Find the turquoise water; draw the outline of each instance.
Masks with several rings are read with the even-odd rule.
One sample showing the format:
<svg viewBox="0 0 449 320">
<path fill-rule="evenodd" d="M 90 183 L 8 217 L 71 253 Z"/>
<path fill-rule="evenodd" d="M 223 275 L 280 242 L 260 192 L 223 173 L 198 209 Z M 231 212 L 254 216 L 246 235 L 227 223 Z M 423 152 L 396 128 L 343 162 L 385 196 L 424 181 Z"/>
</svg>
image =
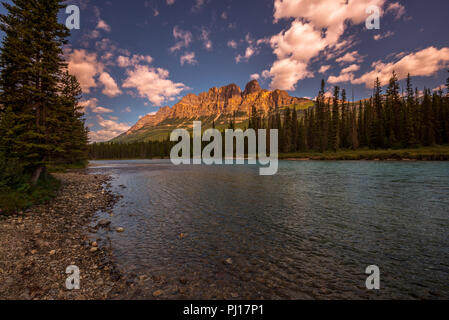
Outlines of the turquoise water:
<svg viewBox="0 0 449 320">
<path fill-rule="evenodd" d="M 124 196 L 114 208 L 113 218 L 101 213 L 98 218 L 108 217 L 114 227 L 125 227 L 125 233 L 105 232 L 102 236 L 112 247 L 120 270 L 136 278 L 137 298 L 149 298 L 155 290 L 162 290 L 165 298 L 219 299 L 226 298 L 253 299 L 363 299 L 418 298 L 432 299 L 449 298 L 449 162 L 281 162 L 277 176 L 259 176 L 258 166 L 172 166 L 168 161 L 95 161 L 91 172 L 112 174 L 113 178 L 113 190 Z M 370 265 L 378 265 L 381 273 L 381 291 L 368 291 L 365 286 L 365 268 Z"/>
</svg>

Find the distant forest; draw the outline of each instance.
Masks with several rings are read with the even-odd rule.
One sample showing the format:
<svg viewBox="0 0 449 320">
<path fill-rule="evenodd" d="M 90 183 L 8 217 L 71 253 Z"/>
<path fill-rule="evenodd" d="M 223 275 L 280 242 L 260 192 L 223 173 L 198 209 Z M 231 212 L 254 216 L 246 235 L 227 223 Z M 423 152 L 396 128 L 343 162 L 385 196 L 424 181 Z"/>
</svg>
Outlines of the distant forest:
<svg viewBox="0 0 449 320">
<path fill-rule="evenodd" d="M 333 90 L 333 97 L 326 97 L 324 79 L 314 106 L 305 111 L 298 111 L 294 108 L 286 108 L 267 115 L 260 113 L 254 105 L 248 120 L 248 128 L 259 129 L 279 129 L 279 148 L 281 153 L 307 152 L 329 152 L 343 150 L 374 149 L 400 149 L 449 144 L 449 79 L 447 80 L 446 95 L 442 89 L 432 92 L 429 88 L 421 92 L 413 88 L 410 74 L 407 78 L 405 94 L 401 93 L 397 76 L 394 72 L 384 93 L 378 78 L 375 82 L 373 96 L 368 99 L 357 102 L 349 102 L 346 91 L 337 86 Z M 112 143 L 94 143 L 89 146 L 89 155 L 91 159 L 145 159 L 163 157 L 168 157 L 173 144 L 168 137 L 166 141 L 139 142 L 126 144 Z M 236 127 L 232 119 L 229 124 L 230 130 Z"/>
</svg>

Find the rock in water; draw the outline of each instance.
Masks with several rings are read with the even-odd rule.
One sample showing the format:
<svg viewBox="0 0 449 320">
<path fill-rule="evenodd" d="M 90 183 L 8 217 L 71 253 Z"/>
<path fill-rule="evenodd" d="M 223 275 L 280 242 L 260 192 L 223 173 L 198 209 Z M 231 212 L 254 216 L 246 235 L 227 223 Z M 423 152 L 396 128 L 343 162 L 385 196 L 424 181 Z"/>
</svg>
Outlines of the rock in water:
<svg viewBox="0 0 449 320">
<path fill-rule="evenodd" d="M 99 227 L 104 228 L 108 227 L 109 225 L 110 227 L 111 221 L 107 220 L 100 220 L 97 225 L 97 229 Z"/>
</svg>

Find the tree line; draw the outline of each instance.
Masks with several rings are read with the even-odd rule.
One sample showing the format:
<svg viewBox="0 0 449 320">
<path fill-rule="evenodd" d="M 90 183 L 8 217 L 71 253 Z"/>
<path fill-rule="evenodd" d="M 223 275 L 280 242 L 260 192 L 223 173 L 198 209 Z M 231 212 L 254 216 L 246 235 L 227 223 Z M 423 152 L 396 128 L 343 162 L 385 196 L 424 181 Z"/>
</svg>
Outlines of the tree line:
<svg viewBox="0 0 449 320">
<path fill-rule="evenodd" d="M 63 54 L 63 46 L 67 44 L 69 30 L 62 24 L 58 22 L 58 13 L 64 8 L 62 0 L 12 0 L 11 3 L 1 3 L 8 13 L 0 15 L 0 29 L 4 34 L 0 52 L 0 192 L 6 188 L 19 189 L 25 192 L 28 185 L 35 185 L 41 177 L 45 177 L 48 166 L 59 165 L 82 164 L 87 162 L 88 133 L 85 123 L 83 112 L 78 103 L 82 93 L 77 79 L 69 73 Z"/>
<path fill-rule="evenodd" d="M 375 82 L 373 96 L 357 103 L 348 101 L 346 90 L 337 86 L 333 88 L 333 98 L 326 97 L 324 79 L 322 83 L 314 107 L 304 111 L 288 108 L 284 112 L 278 111 L 266 117 L 257 112 L 254 107 L 249 123 L 252 128 L 279 129 L 279 149 L 284 153 L 299 152 L 322 152 L 364 148 L 375 149 L 394 149 L 449 144 L 449 78 L 447 82 L 446 95 L 441 88 L 433 92 L 426 88 L 422 93 L 412 87 L 411 76 L 407 77 L 405 94 L 400 93 L 400 86 L 397 76 L 394 72 L 384 93 L 378 78 Z"/>
</svg>

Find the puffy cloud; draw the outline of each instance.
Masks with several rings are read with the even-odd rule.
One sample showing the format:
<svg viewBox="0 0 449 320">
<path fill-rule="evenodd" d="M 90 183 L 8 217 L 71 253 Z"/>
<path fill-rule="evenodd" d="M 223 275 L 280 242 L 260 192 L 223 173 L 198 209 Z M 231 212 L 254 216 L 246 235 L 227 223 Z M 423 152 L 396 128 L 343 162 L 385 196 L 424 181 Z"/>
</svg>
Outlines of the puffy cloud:
<svg viewBox="0 0 449 320">
<path fill-rule="evenodd" d="M 117 59 L 117 64 L 118 62 L 119 67 L 129 67 L 134 66 L 142 62 L 145 62 L 150 64 L 153 62 L 153 58 L 150 56 L 138 55 L 134 55 L 131 57 L 124 56 L 120 55 Z"/>
<path fill-rule="evenodd" d="M 96 131 L 90 131 L 90 140 L 92 141 L 99 142 L 108 141 L 112 139 L 129 130 L 130 126 L 125 123 L 120 123 L 111 119 L 108 120 L 103 118 L 101 115 L 97 115 L 97 119 L 98 125 L 103 129 Z"/>
<path fill-rule="evenodd" d="M 298 81 L 308 77 L 312 77 L 314 73 L 312 73 L 307 70 L 308 64 L 289 57 L 290 58 L 281 59 L 274 62 L 270 70 L 266 70 L 262 73 L 263 77 L 268 78 L 272 78 L 272 81 L 270 85 L 272 89 L 276 88 L 286 90 L 295 90 L 295 85 Z"/>
<path fill-rule="evenodd" d="M 359 78 L 353 80 L 352 84 L 365 84 L 367 88 L 372 87 L 377 76 L 378 77 L 382 85 L 387 85 L 391 76 L 393 71 L 395 71 L 399 80 L 406 78 L 409 72 L 412 76 L 429 76 L 434 75 L 437 71 L 449 67 L 449 48 L 445 47 L 445 48 L 438 49 L 432 46 L 417 52 L 404 56 L 398 62 L 385 63 L 381 61 L 377 61 L 372 64 L 373 70 L 366 73 Z"/>
<path fill-rule="evenodd" d="M 192 33 L 188 31 L 185 31 L 176 26 L 175 26 L 173 30 L 173 35 L 176 41 L 177 40 L 178 40 L 174 46 L 170 48 L 170 52 L 174 52 L 183 48 L 184 47 L 188 47 L 192 41 Z"/>
<path fill-rule="evenodd" d="M 253 73 L 250 77 L 251 80 L 258 80 L 260 77 L 260 75 L 256 73 L 254 75 Z"/>
<path fill-rule="evenodd" d="M 232 40 L 230 40 L 229 42 L 228 40 L 227 46 L 231 48 L 236 49 L 238 45 L 236 41 Z"/>
<path fill-rule="evenodd" d="M 172 5 L 175 3 L 175 0 L 166 0 L 167 5 L 171 6 Z"/>
<path fill-rule="evenodd" d="M 358 71 L 360 68 L 360 66 L 355 64 L 351 65 L 349 67 L 345 68 L 340 72 L 342 73 L 348 73 Z"/>
<path fill-rule="evenodd" d="M 328 78 L 328 82 L 332 84 L 352 81 L 354 78 L 354 72 L 359 70 L 361 66 L 354 64 L 352 65 L 351 65 L 346 68 L 342 69 L 340 75 L 336 77 L 337 76 L 331 76 Z"/>
<path fill-rule="evenodd" d="M 204 28 L 202 28 L 201 33 L 200 39 L 203 41 L 204 46 L 207 50 L 211 50 L 213 45 L 212 46 L 212 41 L 210 40 L 209 35 L 210 33 Z"/>
<path fill-rule="evenodd" d="M 127 74 L 128 78 L 123 82 L 123 88 L 135 88 L 141 97 L 145 97 L 152 103 L 157 106 L 159 106 L 165 101 L 171 101 L 183 91 L 190 89 L 182 83 L 175 83 L 168 79 L 170 73 L 166 70 L 161 68 L 151 68 L 148 66 L 138 65 L 133 69 L 127 70 Z"/>
<path fill-rule="evenodd" d="M 104 20 L 100 19 L 97 25 L 96 29 L 100 29 L 106 31 L 106 32 L 110 32 L 111 30 L 111 28 Z"/>
<path fill-rule="evenodd" d="M 254 48 L 252 47 L 248 47 L 246 50 L 244 55 L 238 55 L 235 59 L 237 63 L 239 63 L 243 60 L 248 61 L 256 52 Z"/>
<path fill-rule="evenodd" d="M 102 72 L 99 78 L 99 81 L 103 84 L 104 88 L 102 92 L 105 95 L 110 97 L 114 97 L 122 93 L 114 79 L 111 77 L 109 73 L 105 72 Z"/>
<path fill-rule="evenodd" d="M 272 79 L 271 88 L 276 88 L 288 90 L 294 90 L 298 81 L 313 75 L 308 69 L 310 61 L 324 51 L 339 51 L 347 47 L 347 40 L 340 40 L 349 24 L 360 24 L 366 20 L 366 8 L 370 5 L 383 6 L 386 0 L 361 0 L 348 2 L 332 0 L 275 0 L 275 10 L 274 14 L 275 22 L 281 19 L 295 18 L 290 28 L 279 33 L 271 38 L 270 42 L 277 59 L 273 64 L 270 70 L 265 71 L 264 74 Z"/>
<path fill-rule="evenodd" d="M 343 56 L 335 60 L 337 62 L 342 64 L 347 63 L 359 62 L 359 63 L 363 62 L 363 57 L 359 55 L 360 54 L 356 51 L 352 51 L 347 53 Z"/>
<path fill-rule="evenodd" d="M 193 65 L 194 64 L 198 63 L 198 62 L 195 58 L 195 53 L 193 52 L 186 52 L 182 57 L 181 55 L 180 61 L 181 65 L 184 65 L 185 63 Z"/>
<path fill-rule="evenodd" d="M 133 110 L 130 109 L 132 108 L 128 106 L 128 107 L 125 108 L 123 112 L 125 112 L 129 113 Z"/>
<path fill-rule="evenodd" d="M 260 49 L 260 45 L 263 44 L 269 43 L 269 39 L 261 39 L 257 40 L 257 41 L 252 38 L 250 34 L 245 35 L 245 40 L 247 44 L 247 47 L 244 54 L 243 55 L 241 54 L 237 55 L 235 59 L 236 63 L 239 63 L 243 61 L 249 61 L 250 58 L 258 54 L 259 54 Z M 237 44 L 231 43 L 233 45 L 237 46 Z M 229 47 L 230 43 L 228 43 Z"/>
<path fill-rule="evenodd" d="M 393 36 L 395 33 L 391 31 L 388 31 L 388 32 L 384 34 L 380 34 L 374 35 L 373 39 L 377 41 Z"/>
<path fill-rule="evenodd" d="M 84 100 L 79 102 L 79 106 L 83 107 L 83 112 L 87 112 L 89 111 L 93 113 L 99 114 L 108 113 L 113 113 L 114 111 L 110 109 L 98 106 L 97 107 L 98 101 L 98 99 L 96 98 L 92 98 L 88 100 Z"/>
<path fill-rule="evenodd" d="M 396 3 L 390 3 L 387 7 L 386 12 L 395 14 L 395 19 L 400 19 L 401 17 L 405 15 L 405 7 L 398 2 L 394 2 Z"/>
<path fill-rule="evenodd" d="M 89 93 L 91 88 L 97 87 L 97 84 L 95 78 L 98 74 L 102 72 L 104 67 L 102 63 L 98 62 L 96 53 L 89 53 L 83 49 L 77 49 L 73 51 L 67 49 L 66 54 L 68 64 L 68 68 L 69 72 L 77 78 L 84 93 Z"/>
<path fill-rule="evenodd" d="M 332 67 L 329 65 L 322 65 L 319 70 L 318 72 L 321 73 L 325 73 Z"/>
</svg>

